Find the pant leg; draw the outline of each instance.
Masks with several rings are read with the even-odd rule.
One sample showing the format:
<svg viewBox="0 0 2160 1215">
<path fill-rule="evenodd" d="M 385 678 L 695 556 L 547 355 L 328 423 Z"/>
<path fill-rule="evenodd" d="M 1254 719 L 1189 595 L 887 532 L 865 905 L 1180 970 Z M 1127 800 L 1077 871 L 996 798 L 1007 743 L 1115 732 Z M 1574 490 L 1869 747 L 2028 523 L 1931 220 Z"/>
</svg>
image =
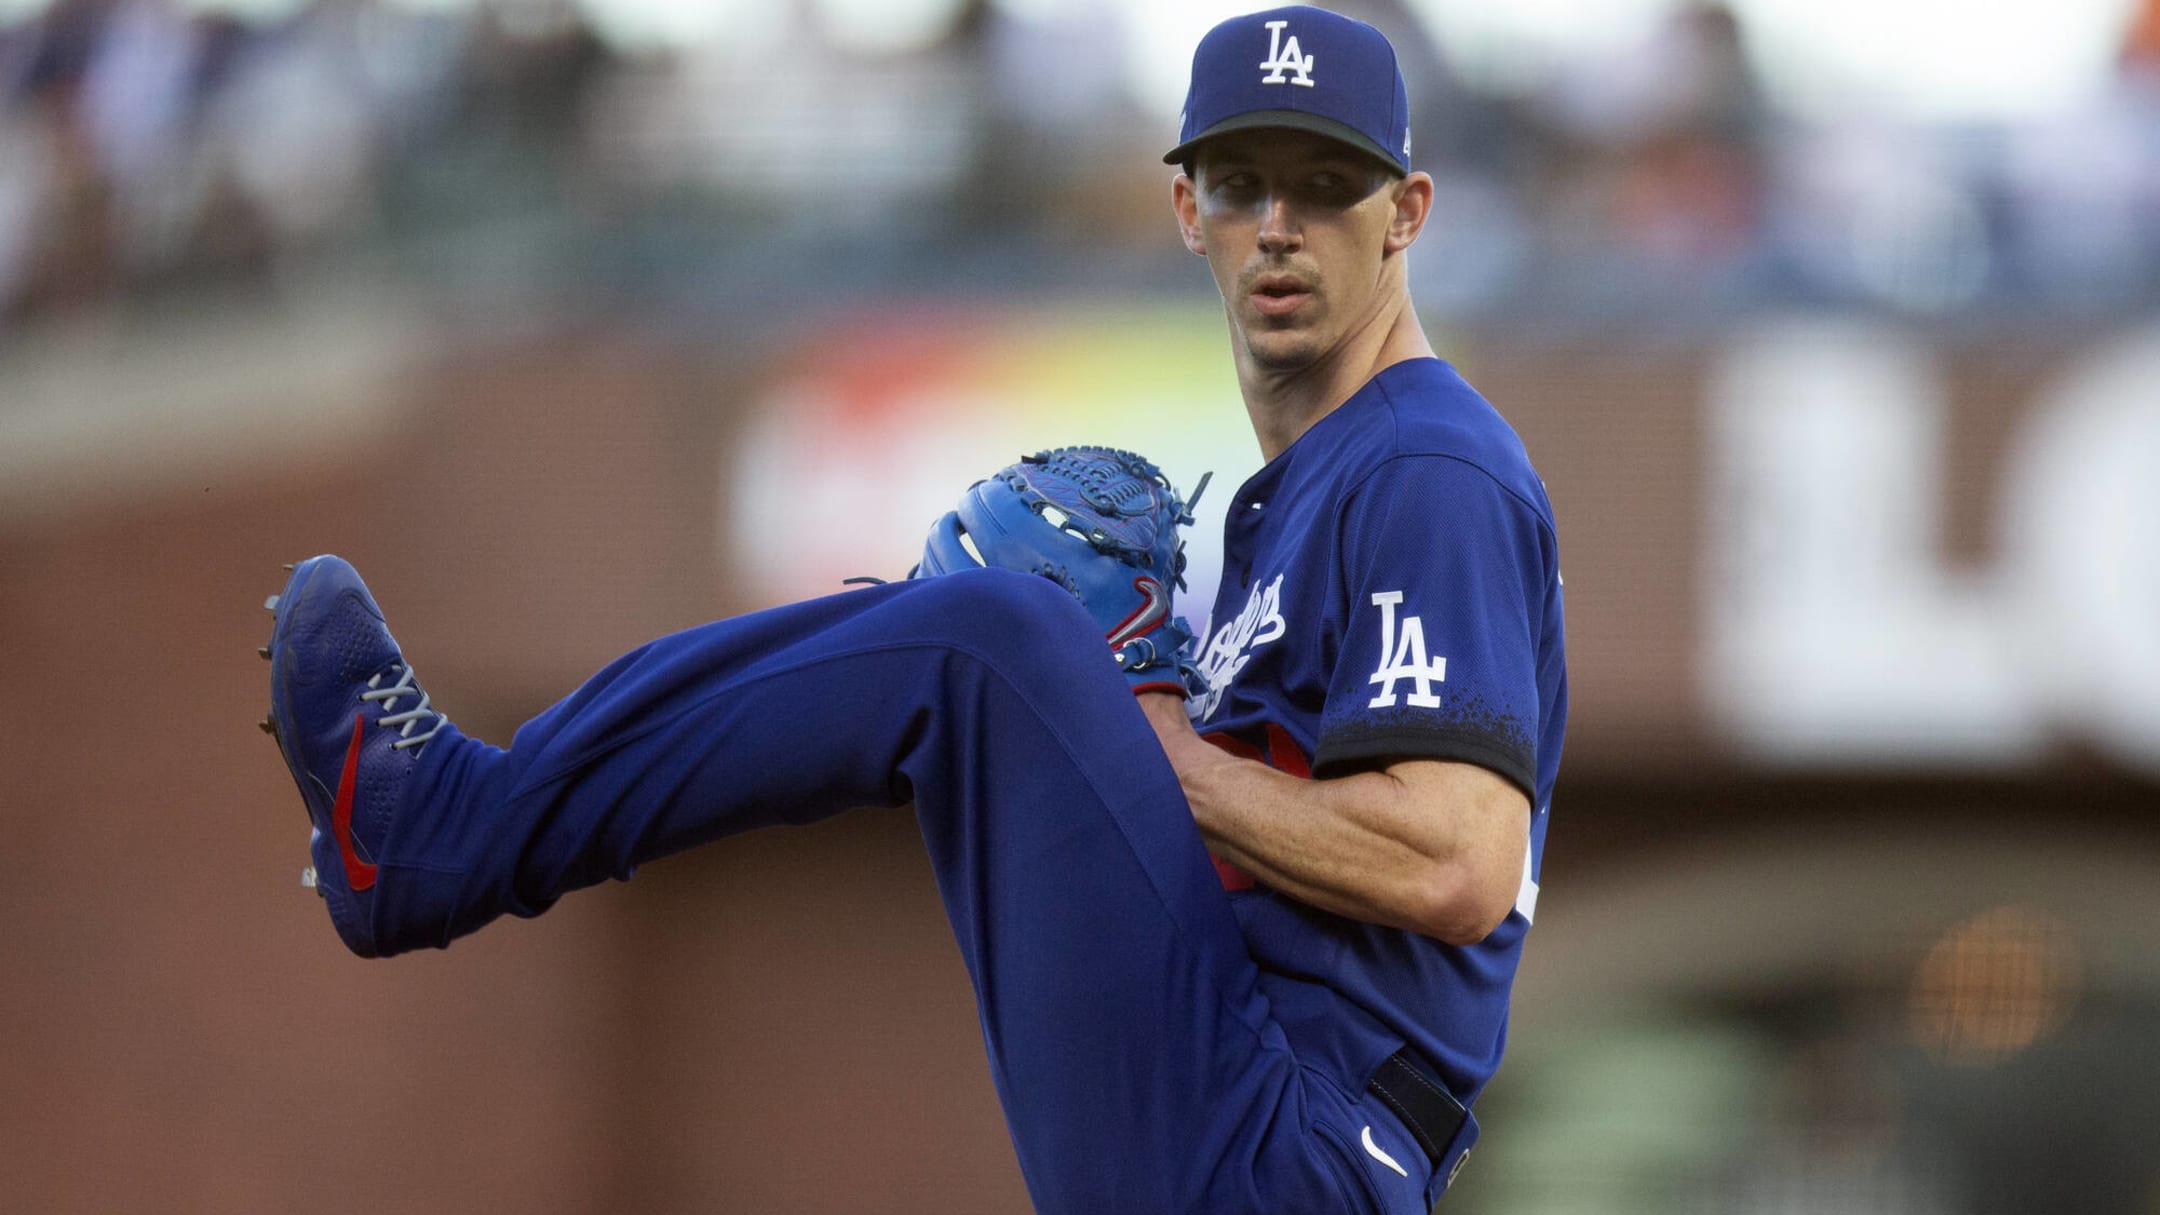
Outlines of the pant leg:
<svg viewBox="0 0 2160 1215">
<path fill-rule="evenodd" d="M 424 773 L 434 785 L 420 827 L 387 843 L 385 863 L 454 902 L 441 928 L 465 932 L 503 911 L 534 915 L 568 890 L 629 871 L 637 863 L 751 827 L 813 820 L 857 805 L 914 802 L 946 910 L 976 991 L 991 1067 L 1033 1199 L 1041 1213 L 1315 1211 L 1343 1209 L 1339 1183 L 1317 1158 L 1296 1061 L 1267 1012 L 1257 975 L 1170 767 L 1120 675 L 1101 656 L 1087 614 L 1049 581 L 1000 571 L 977 571 L 841 595 L 693 629 L 634 650 L 520 731 L 508 752 L 462 743 Z"/>
</svg>

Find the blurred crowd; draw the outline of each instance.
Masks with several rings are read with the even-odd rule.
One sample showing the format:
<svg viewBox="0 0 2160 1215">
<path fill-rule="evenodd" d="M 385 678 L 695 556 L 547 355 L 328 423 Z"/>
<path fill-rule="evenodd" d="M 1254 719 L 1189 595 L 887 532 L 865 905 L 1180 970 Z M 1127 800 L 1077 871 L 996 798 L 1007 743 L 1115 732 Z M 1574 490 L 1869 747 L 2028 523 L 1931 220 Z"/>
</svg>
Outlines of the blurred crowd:
<svg viewBox="0 0 2160 1215">
<path fill-rule="evenodd" d="M 1158 149 L 1170 141 L 1172 117 L 1142 106 L 1114 13 L 1046 17 L 967 0 L 940 37 L 906 51 L 869 53 L 833 36 L 812 0 L 776 0 L 779 27 L 754 40 L 715 38 L 662 50 L 613 45 L 574 0 L 491 0 L 416 10 L 389 0 L 315 0 L 279 19 L 246 20 L 165 0 L 61 0 L 0 30 L 0 335 L 30 319 L 166 297 L 175 286 L 265 283 L 296 266 L 377 257 L 415 274 L 643 290 L 742 280 L 806 290 L 993 283 L 1002 275 L 1089 286 L 1194 285 L 1174 272 Z M 1418 162 L 1438 178 L 1439 216 L 1416 266 L 1420 297 L 1439 315 L 1716 319 L 1753 305 L 1820 304 L 1981 318 L 2003 310 L 2075 315 L 2160 303 L 2160 0 L 2125 29 L 2113 77 L 2083 111 L 2010 124 L 1932 124 L 1855 105 L 1834 118 L 1785 113 L 1766 92 L 1747 28 L 1717 3 L 1680 3 L 1648 37 L 1503 88 L 1474 81 L 1402 0 L 1338 4 L 1394 36 L 1411 83 Z"/>
</svg>

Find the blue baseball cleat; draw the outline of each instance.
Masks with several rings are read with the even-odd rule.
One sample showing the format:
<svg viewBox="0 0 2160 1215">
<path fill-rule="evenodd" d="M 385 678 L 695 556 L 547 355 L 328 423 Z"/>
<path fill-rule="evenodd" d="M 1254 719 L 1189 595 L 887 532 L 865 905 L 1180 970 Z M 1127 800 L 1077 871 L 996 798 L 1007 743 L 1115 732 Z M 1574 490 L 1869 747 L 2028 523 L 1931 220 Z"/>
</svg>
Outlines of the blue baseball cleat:
<svg viewBox="0 0 2160 1215">
<path fill-rule="evenodd" d="M 411 774 L 432 740 L 451 726 L 416 682 L 374 599 L 351 564 L 327 554 L 295 564 L 283 590 L 264 604 L 275 615 L 270 643 L 257 652 L 271 661 L 271 705 L 262 727 L 275 736 L 312 819 L 311 867 L 302 883 L 316 887 L 342 940 L 355 953 L 368 958 L 396 950 L 378 939 L 374 892 L 385 840 Z"/>
</svg>

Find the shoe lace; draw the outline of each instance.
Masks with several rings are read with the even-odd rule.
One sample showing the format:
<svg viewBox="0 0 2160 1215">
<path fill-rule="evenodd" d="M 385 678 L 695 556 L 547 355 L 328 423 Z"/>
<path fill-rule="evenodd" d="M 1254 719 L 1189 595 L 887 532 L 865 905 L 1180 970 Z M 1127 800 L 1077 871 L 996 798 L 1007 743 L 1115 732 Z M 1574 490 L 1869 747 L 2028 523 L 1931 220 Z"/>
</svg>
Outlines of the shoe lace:
<svg viewBox="0 0 2160 1215">
<path fill-rule="evenodd" d="M 401 750 L 421 746 L 434 737 L 447 723 L 447 715 L 431 708 L 429 695 L 415 683 L 415 671 L 408 665 L 401 665 L 390 669 L 398 673 L 398 681 L 387 687 L 378 686 L 390 671 L 378 673 L 367 682 L 369 690 L 362 693 L 362 701 L 384 702 L 385 710 L 394 709 L 397 701 L 408 696 L 417 696 L 417 701 L 411 708 L 395 712 L 386 712 L 379 720 L 378 725 L 400 727 L 400 738 L 392 744 L 393 749 Z M 433 724 L 423 732 L 415 734 L 415 729 L 427 717 L 433 717 Z"/>
</svg>

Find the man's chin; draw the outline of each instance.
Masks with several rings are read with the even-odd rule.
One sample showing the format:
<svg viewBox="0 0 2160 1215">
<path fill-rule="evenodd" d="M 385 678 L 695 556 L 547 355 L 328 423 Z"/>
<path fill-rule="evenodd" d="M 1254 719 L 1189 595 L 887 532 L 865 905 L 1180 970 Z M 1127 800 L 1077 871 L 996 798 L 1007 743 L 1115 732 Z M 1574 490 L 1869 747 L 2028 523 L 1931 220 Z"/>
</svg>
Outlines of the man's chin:
<svg viewBox="0 0 2160 1215">
<path fill-rule="evenodd" d="M 1274 372 L 1294 371 L 1311 364 L 1320 354 L 1320 344 L 1309 331 L 1264 330 L 1248 331 L 1246 345 L 1253 363 L 1263 370 Z"/>
</svg>

